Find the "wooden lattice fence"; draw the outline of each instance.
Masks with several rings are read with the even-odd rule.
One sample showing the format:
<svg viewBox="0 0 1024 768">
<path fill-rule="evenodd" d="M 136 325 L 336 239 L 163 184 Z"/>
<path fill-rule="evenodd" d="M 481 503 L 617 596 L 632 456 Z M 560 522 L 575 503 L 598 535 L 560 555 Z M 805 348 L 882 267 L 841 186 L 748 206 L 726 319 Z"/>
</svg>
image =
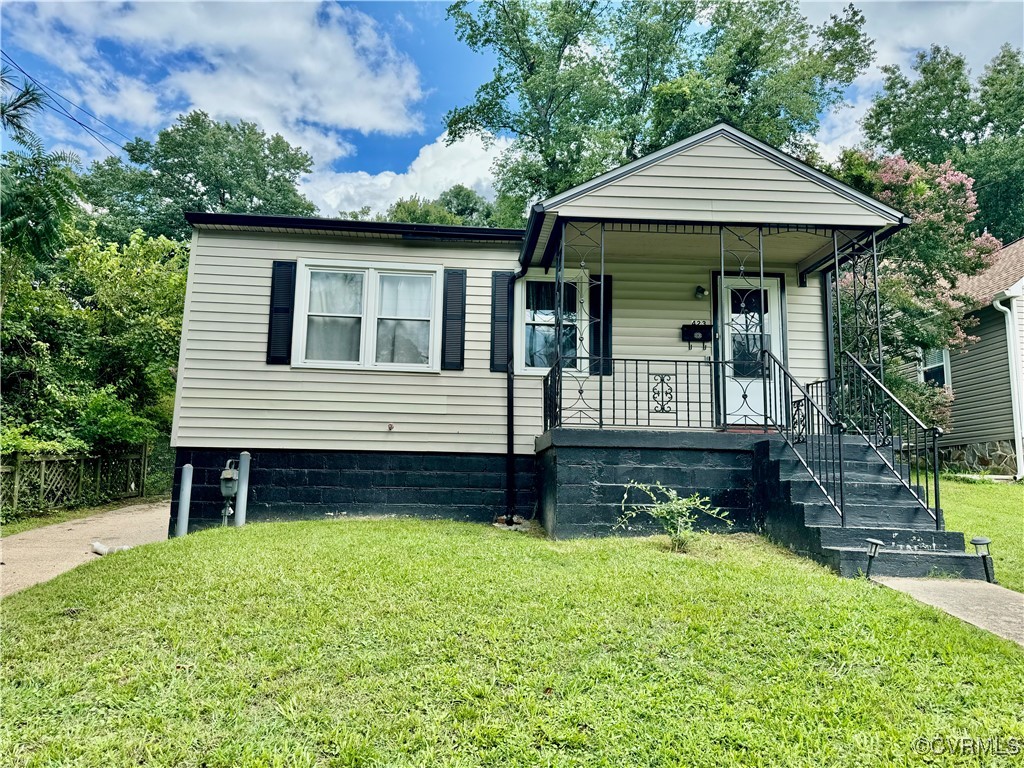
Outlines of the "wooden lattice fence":
<svg viewBox="0 0 1024 768">
<path fill-rule="evenodd" d="M 71 507 L 98 501 L 139 497 L 144 496 L 148 456 L 148 447 L 142 446 L 136 450 L 121 454 L 102 456 L 70 455 L 66 456 L 23 456 L 19 454 L 3 457 L 4 464 L 0 468 L 0 507 L 6 510 L 20 510 L 32 514 L 56 508 Z"/>
</svg>

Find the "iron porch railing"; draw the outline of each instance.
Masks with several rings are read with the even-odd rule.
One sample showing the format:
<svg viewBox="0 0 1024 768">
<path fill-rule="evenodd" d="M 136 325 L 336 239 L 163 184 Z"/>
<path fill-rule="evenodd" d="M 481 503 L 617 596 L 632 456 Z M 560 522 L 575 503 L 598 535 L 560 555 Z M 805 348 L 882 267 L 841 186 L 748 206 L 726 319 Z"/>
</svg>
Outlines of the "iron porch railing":
<svg viewBox="0 0 1024 768">
<path fill-rule="evenodd" d="M 847 425 L 832 418 L 808 393 L 781 362 L 769 350 L 762 350 L 766 368 L 767 395 L 765 409 L 768 420 L 776 429 L 839 516 L 842 526 L 846 525 L 844 492 L 845 484 L 843 453 L 843 437 Z"/>
<path fill-rule="evenodd" d="M 577 369 L 552 367 L 544 378 L 544 430 L 560 426 L 597 427 L 659 427 L 683 429 L 713 429 L 720 425 L 715 399 L 716 381 L 714 371 L 719 364 L 711 361 L 684 361 L 629 358 L 580 359 L 580 364 L 604 370 L 604 375 L 590 374 Z"/>
<path fill-rule="evenodd" d="M 937 528 L 941 528 L 941 519 L 938 440 L 943 433 L 940 428 L 926 425 L 890 391 L 852 353 L 846 352 L 839 360 L 836 377 L 815 383 L 810 387 L 813 397 L 837 418 L 841 419 L 870 446 L 892 473 L 934 520 Z"/>
</svg>

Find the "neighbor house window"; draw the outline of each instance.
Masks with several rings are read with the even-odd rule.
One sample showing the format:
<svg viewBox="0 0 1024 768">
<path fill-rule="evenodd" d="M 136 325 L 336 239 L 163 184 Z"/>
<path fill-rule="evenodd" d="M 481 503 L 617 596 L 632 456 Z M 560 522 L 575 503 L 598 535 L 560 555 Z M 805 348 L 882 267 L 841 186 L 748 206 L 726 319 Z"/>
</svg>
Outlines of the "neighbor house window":
<svg viewBox="0 0 1024 768">
<path fill-rule="evenodd" d="M 920 379 L 922 383 L 928 383 L 938 387 L 944 387 L 951 386 L 949 355 L 948 350 L 941 349 L 939 350 L 927 350 L 922 353 L 922 362 L 920 368 Z"/>
<path fill-rule="evenodd" d="M 297 364 L 317 367 L 422 369 L 433 370 L 437 368 L 440 323 L 439 268 L 397 267 L 376 267 L 354 263 L 301 262 L 293 345 L 302 354 Z"/>
<path fill-rule="evenodd" d="M 528 279 L 522 282 L 522 287 L 517 301 L 523 321 L 518 331 L 518 359 L 522 361 L 520 367 L 526 371 L 547 371 L 555 364 L 557 355 L 555 310 L 557 301 L 556 284 L 553 279 Z M 585 299 L 585 294 L 574 282 L 565 282 L 563 287 L 562 358 L 564 368 L 575 369 L 578 365 L 582 335 L 581 323 L 586 315 L 586 307 L 580 304 L 581 297 Z"/>
</svg>

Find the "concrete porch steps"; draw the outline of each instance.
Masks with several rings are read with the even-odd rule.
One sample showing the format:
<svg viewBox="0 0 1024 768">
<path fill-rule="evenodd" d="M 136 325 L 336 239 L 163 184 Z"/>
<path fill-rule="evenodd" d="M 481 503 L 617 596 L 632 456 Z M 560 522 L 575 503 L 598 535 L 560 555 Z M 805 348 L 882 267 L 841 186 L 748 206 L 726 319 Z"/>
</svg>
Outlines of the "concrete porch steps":
<svg viewBox="0 0 1024 768">
<path fill-rule="evenodd" d="M 764 530 L 770 537 L 797 552 L 825 564 L 844 576 L 857 576 L 867 569 L 867 538 L 884 542 L 872 565 L 872 575 L 917 577 L 942 576 L 972 579 L 986 579 L 982 558 L 966 552 L 963 533 L 946 531 L 940 510 L 938 522 L 860 437 L 844 437 L 844 522 L 789 446 L 779 440 L 765 440 L 755 446 L 754 465 L 756 492 Z"/>
</svg>

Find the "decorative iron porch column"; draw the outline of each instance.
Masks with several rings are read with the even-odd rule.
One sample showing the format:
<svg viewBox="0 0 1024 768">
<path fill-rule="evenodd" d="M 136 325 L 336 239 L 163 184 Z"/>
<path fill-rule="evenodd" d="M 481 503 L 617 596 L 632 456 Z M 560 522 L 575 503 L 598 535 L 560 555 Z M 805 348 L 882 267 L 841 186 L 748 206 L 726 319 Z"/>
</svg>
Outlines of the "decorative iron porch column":
<svg viewBox="0 0 1024 768">
<path fill-rule="evenodd" d="M 879 262 L 876 235 L 874 231 L 857 233 L 854 237 L 843 231 L 833 231 L 834 258 L 831 297 L 834 322 L 835 362 L 840 366 L 843 353 L 849 352 L 881 381 L 884 373 L 884 362 L 879 290 Z"/>
<path fill-rule="evenodd" d="M 720 246 L 718 359 L 721 374 L 720 401 L 721 429 L 733 424 L 754 424 L 767 428 L 768 382 L 762 351 L 770 348 L 770 335 L 766 325 L 767 294 L 765 282 L 763 230 L 759 227 L 739 227 L 720 226 L 719 230 Z"/>
<path fill-rule="evenodd" d="M 583 426 L 604 426 L 604 379 L 598 374 L 596 384 L 590 380 L 590 374 L 604 371 L 608 351 L 604 349 L 599 327 L 605 300 L 605 222 L 573 222 L 563 224 L 561 247 L 556 264 L 555 364 L 558 369 L 560 408 L 563 423 L 573 423 Z M 595 263 L 600 271 L 594 272 Z"/>
</svg>

